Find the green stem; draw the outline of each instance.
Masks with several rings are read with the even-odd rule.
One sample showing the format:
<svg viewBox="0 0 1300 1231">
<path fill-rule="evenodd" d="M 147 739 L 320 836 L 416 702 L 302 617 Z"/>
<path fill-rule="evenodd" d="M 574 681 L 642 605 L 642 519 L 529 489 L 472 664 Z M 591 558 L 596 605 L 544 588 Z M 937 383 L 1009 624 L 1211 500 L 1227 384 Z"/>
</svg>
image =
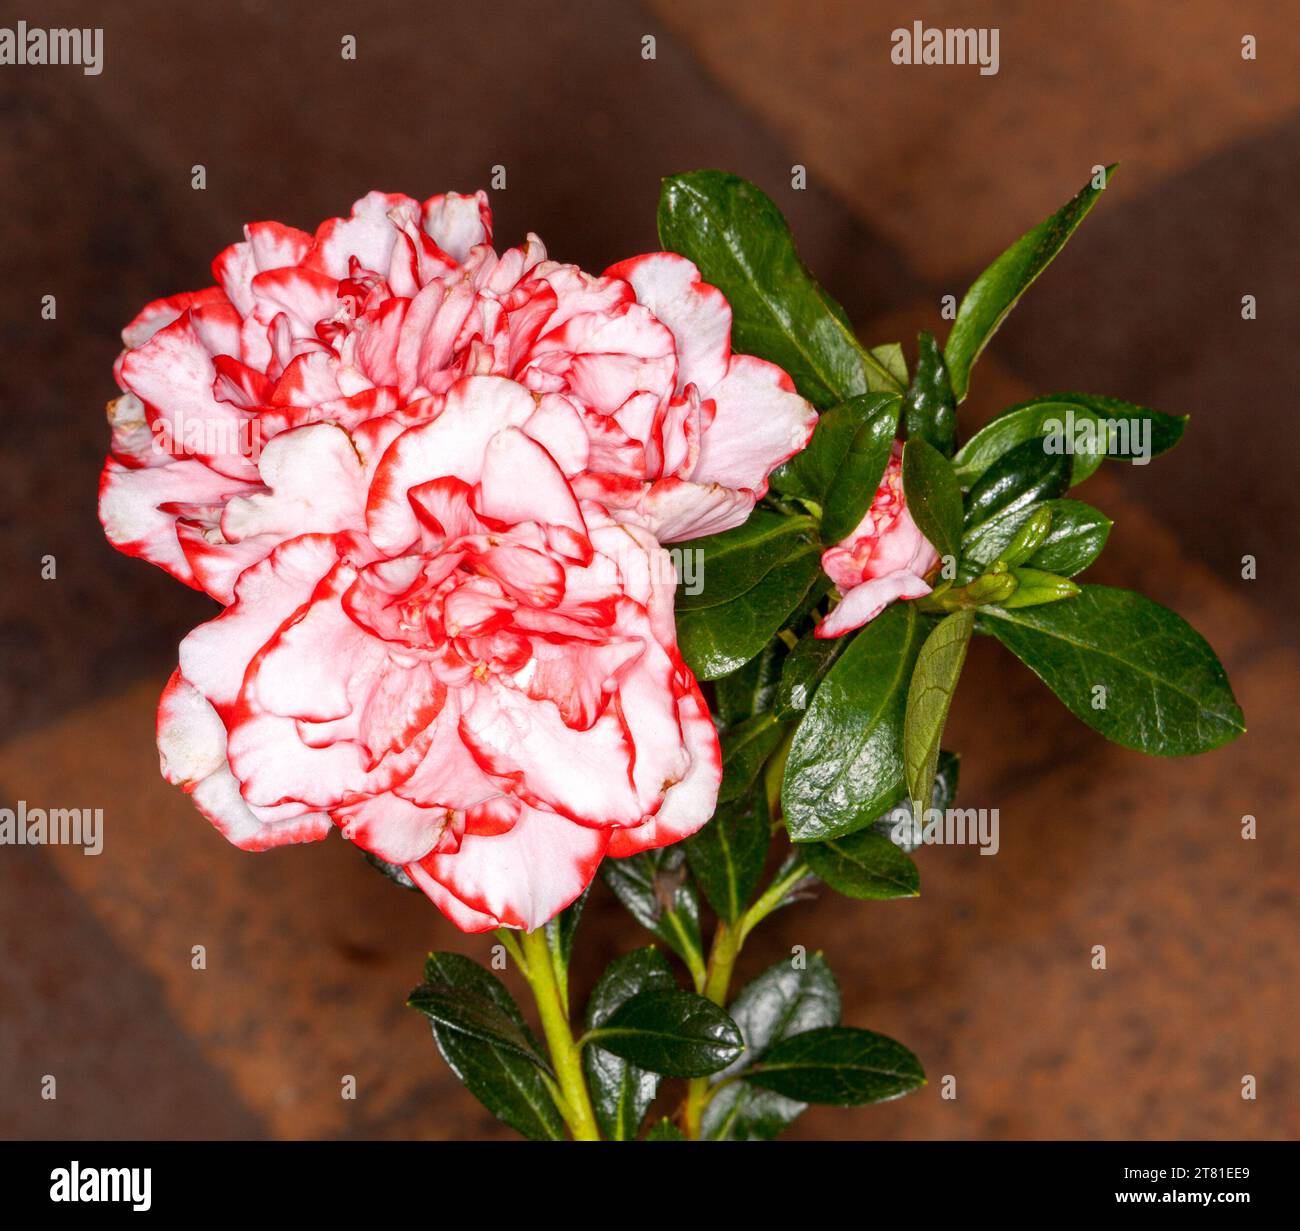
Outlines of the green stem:
<svg viewBox="0 0 1300 1231">
<path fill-rule="evenodd" d="M 544 927 L 522 935 L 522 950 L 526 965 L 526 974 L 537 1004 L 551 1059 L 563 1098 L 560 1109 L 574 1140 L 599 1140 L 599 1133 L 582 1069 L 579 1050 L 574 1041 L 553 965 Z"/>
<path fill-rule="evenodd" d="M 744 938 L 740 931 L 719 920 L 714 936 L 702 993 L 720 1007 L 725 1008 L 731 980 Z M 707 1077 L 692 1079 L 689 1083 L 683 1118 L 686 1136 L 691 1140 L 700 1140 L 703 1112 L 714 1092 Z"/>
<path fill-rule="evenodd" d="M 738 924 L 737 950 L 742 945 L 754 927 L 777 908 L 785 897 L 794 886 L 810 874 L 808 867 L 800 861 L 784 876 L 770 886 L 750 907 Z"/>
</svg>

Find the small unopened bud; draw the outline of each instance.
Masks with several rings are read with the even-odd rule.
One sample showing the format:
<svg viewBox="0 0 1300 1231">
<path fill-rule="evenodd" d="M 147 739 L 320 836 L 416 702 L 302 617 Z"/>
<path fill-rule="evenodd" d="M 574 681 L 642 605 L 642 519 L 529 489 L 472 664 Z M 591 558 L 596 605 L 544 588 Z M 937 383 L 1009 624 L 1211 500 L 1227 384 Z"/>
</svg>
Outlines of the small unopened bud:
<svg viewBox="0 0 1300 1231">
<path fill-rule="evenodd" d="M 1008 608 L 1026 607 L 1045 604 L 1071 598 L 1080 593 L 1080 587 L 1070 579 L 1054 574 L 1030 568 L 1017 568 L 1013 572 L 1019 583 L 1019 588 L 1001 604 Z"/>
<path fill-rule="evenodd" d="M 965 588 L 965 593 L 970 605 L 976 606 L 988 604 L 1005 604 L 1016 593 L 1019 583 L 1017 577 L 1011 573 L 996 574 L 988 573 L 978 578 Z"/>
<path fill-rule="evenodd" d="M 1027 561 L 1042 546 L 1051 530 L 1053 516 L 1050 508 L 1044 505 L 1036 509 L 1023 524 L 1001 556 L 999 562 L 1009 567 L 1013 567 Z"/>
</svg>

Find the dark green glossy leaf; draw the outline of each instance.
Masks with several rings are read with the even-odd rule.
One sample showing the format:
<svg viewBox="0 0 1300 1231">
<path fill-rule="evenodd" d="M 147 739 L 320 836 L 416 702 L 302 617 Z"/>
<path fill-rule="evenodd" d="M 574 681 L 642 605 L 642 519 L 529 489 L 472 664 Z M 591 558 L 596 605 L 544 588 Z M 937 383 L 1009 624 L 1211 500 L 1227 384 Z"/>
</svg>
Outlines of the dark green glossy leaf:
<svg viewBox="0 0 1300 1231">
<path fill-rule="evenodd" d="M 787 650 L 784 642 L 775 638 L 754 658 L 734 672 L 715 681 L 715 714 L 724 729 L 733 728 L 749 718 L 771 710 L 775 702 Z"/>
<path fill-rule="evenodd" d="M 786 825 L 794 841 L 820 841 L 857 830 L 870 823 L 895 797 L 904 784 L 902 730 L 908 681 L 927 628 L 911 604 L 897 603 L 862 629 L 824 678 L 796 731 L 784 774 L 782 797 Z"/>
<path fill-rule="evenodd" d="M 526 1136 L 535 1139 L 561 1140 L 565 1137 L 564 1125 L 538 1066 L 516 1048 L 498 1044 L 430 1019 L 434 1039 L 446 1063 L 472 1094 L 498 1118 Z M 452 953 L 430 954 L 425 969 L 426 979 L 442 987 L 456 989 L 492 1006 L 511 1023 L 512 1030 L 525 1040 L 527 1053 L 540 1054 L 540 1045 L 531 1034 L 506 988 L 490 973 L 468 958 Z"/>
<path fill-rule="evenodd" d="M 822 843 L 806 844 L 800 848 L 810 869 L 832 889 L 846 897 L 862 900 L 886 900 L 919 896 L 920 878 L 915 863 L 889 839 L 870 827 L 856 833 Z"/>
<path fill-rule="evenodd" d="M 428 979 L 409 994 L 407 1004 L 425 1015 L 438 1025 L 493 1045 L 513 1051 L 543 1068 L 547 1068 L 547 1062 L 527 1032 L 520 1027 L 517 1017 L 503 1008 L 496 999 L 465 981 L 450 983 Z M 431 955 L 430 962 L 443 958 L 449 955 Z"/>
<path fill-rule="evenodd" d="M 798 258 L 788 226 L 776 205 L 756 186 L 730 173 L 705 169 L 664 179 L 658 209 L 659 236 L 664 247 L 687 257 L 697 265 L 705 281 L 719 288 L 729 301 L 733 315 L 732 347 L 738 353 L 752 353 L 784 367 L 803 395 L 822 408 L 871 389 L 898 390 L 898 382 L 878 358 L 861 348 L 842 309 L 821 289 Z"/>
<path fill-rule="evenodd" d="M 773 710 L 778 719 L 787 720 L 797 717 L 807 709 L 822 679 L 851 642 L 855 634 L 847 634 L 843 637 L 822 639 L 810 635 L 801 639 L 785 658 Z"/>
<path fill-rule="evenodd" d="M 682 1141 L 686 1139 L 680 1129 L 667 1118 L 663 1118 L 647 1133 L 645 1141 Z"/>
<path fill-rule="evenodd" d="M 965 610 L 948 615 L 935 626 L 921 647 L 909 686 L 904 725 L 904 762 L 908 795 L 917 809 L 924 809 L 932 795 L 943 731 L 974 627 L 973 611 Z"/>
<path fill-rule="evenodd" d="M 1061 496 L 1068 489 L 1071 470 L 1071 460 L 1068 456 L 1045 454 L 1039 440 L 1029 440 L 1014 448 L 994 462 L 971 488 L 966 499 L 963 544 L 968 546 L 990 520 L 999 515 L 1010 517 L 1021 512 L 1027 513 L 1035 504 Z"/>
<path fill-rule="evenodd" d="M 1074 425 L 1071 485 L 1077 484 L 1091 475 L 1106 457 L 1121 459 L 1134 456 L 1135 441 L 1146 435 L 1151 457 L 1175 447 L 1183 433 L 1188 417 L 1170 415 L 1116 399 L 1077 393 L 1061 393 L 1031 400 L 1004 411 L 968 440 L 954 459 L 957 475 L 964 487 L 972 485 L 997 458 L 1026 441 L 1064 432 L 1072 414 Z M 1111 433 L 1100 428 L 1107 419 L 1133 424 L 1127 442 L 1121 433 Z M 1093 425 L 1091 429 L 1081 427 L 1085 423 Z"/>
<path fill-rule="evenodd" d="M 1077 597 L 1058 603 L 1009 611 L 992 607 L 982 610 L 980 623 L 1037 674 L 1076 716 L 1112 741 L 1135 750 L 1165 756 L 1181 756 L 1210 750 L 1231 741 L 1245 730 L 1243 717 L 1223 668 L 1210 646 L 1177 614 L 1135 592 L 1086 584 Z M 1097 705 L 1099 687 L 1104 689 L 1104 707 Z"/>
<path fill-rule="evenodd" d="M 720 803 L 734 800 L 748 792 L 767 759 L 776 749 L 784 737 L 786 727 L 769 713 L 749 719 L 724 733 L 721 738 L 723 777 L 718 797 Z"/>
<path fill-rule="evenodd" d="M 765 791 L 757 790 L 748 798 L 722 804 L 703 828 L 685 842 L 687 860 L 698 885 L 719 916 L 731 924 L 740 917 L 749 903 L 761 877 L 770 841 L 770 824 Z"/>
<path fill-rule="evenodd" d="M 813 502 L 822 509 L 821 535 L 825 543 L 833 543 L 845 537 L 857 526 L 870 505 L 886 468 L 897 430 L 901 402 L 898 395 L 868 394 L 852 399 L 823 413 L 808 446 L 772 475 L 772 485 L 785 494 Z"/>
<path fill-rule="evenodd" d="M 923 438 L 918 437 L 908 441 L 903 451 L 902 478 L 907 508 L 917 526 L 942 557 L 958 559 L 963 519 L 962 494 L 951 465 L 943 455 Z"/>
<path fill-rule="evenodd" d="M 699 921 L 699 901 L 694 885 L 687 875 L 684 850 L 679 844 L 623 858 L 607 858 L 601 864 L 602 877 L 624 906 L 641 925 L 658 937 L 689 965 L 702 962 L 702 944 Z"/>
<path fill-rule="evenodd" d="M 597 1119 L 604 1136 L 616 1140 L 634 1139 L 647 1112 L 657 1093 L 660 1079 L 658 1075 L 644 1070 L 592 1042 L 583 1049 L 582 1062 Z M 672 972 L 661 952 L 651 946 L 624 954 L 612 961 L 599 979 L 588 1002 L 585 1019 L 585 1030 L 590 1031 L 601 1027 L 618 1007 L 639 993 L 650 990 L 671 990 L 677 986 Z"/>
<path fill-rule="evenodd" d="M 970 371 L 975 361 L 1022 294 L 1052 261 L 1094 205 L 1102 189 L 1094 188 L 1091 181 L 1061 209 L 1020 238 L 979 275 L 964 297 L 945 345 L 945 357 L 956 399 L 961 403 L 968 392 Z M 1115 169 L 1113 164 L 1105 173 L 1106 182 Z"/>
<path fill-rule="evenodd" d="M 797 1034 L 772 1046 L 759 1064 L 745 1073 L 743 1080 L 802 1102 L 849 1106 L 880 1102 L 900 1097 L 925 1083 L 924 1071 L 916 1057 L 901 1044 L 875 1032 L 834 1025 Z"/>
<path fill-rule="evenodd" d="M 731 673 L 760 653 L 798 607 L 820 573 L 820 551 L 816 542 L 808 541 L 794 548 L 787 560 L 774 566 L 756 585 L 728 601 L 705 608 L 678 612 L 677 621 L 679 648 L 698 679 L 711 680 Z"/>
<path fill-rule="evenodd" d="M 1036 508 L 1051 509 L 1052 523 L 1047 538 L 1026 562 L 1033 567 L 1067 576 L 1076 575 L 1093 562 L 1105 546 L 1112 524 L 1109 518 L 1084 502 L 1071 499 L 1052 499 L 1033 506 L 1017 506 L 1003 514 L 995 515 L 968 537 L 964 545 L 964 564 L 972 574 L 993 564 L 1010 544 L 1021 527 Z"/>
<path fill-rule="evenodd" d="M 956 403 L 942 351 L 931 334 L 922 330 L 918 338 L 918 368 L 904 399 L 903 420 L 907 439 L 924 439 L 945 456 L 951 456 L 955 447 L 956 435 Z"/>
<path fill-rule="evenodd" d="M 739 1029 L 727 1013 L 711 1001 L 695 993 L 676 989 L 642 991 L 619 1006 L 592 1037 L 592 1042 L 645 1069 L 668 1076 L 683 1077 L 705 1076 L 729 1065 L 743 1053 L 743 1042 Z"/>
<path fill-rule="evenodd" d="M 839 1024 L 841 1005 L 840 989 L 822 953 L 813 953 L 801 969 L 786 958 L 765 971 L 741 991 L 728 1009 L 743 1035 L 747 1051 L 741 1059 L 713 1077 L 714 1084 L 761 1060 L 773 1043 L 813 1029 Z M 703 1136 L 716 1140 L 768 1140 L 780 1134 L 805 1108 L 807 1104 L 737 1081 L 714 1093 L 703 1115 Z"/>
<path fill-rule="evenodd" d="M 794 555 L 800 546 L 814 541 L 815 524 L 810 517 L 789 517 L 773 511 L 758 508 L 743 525 L 724 533 L 693 540 L 684 549 L 699 552 L 700 593 L 691 596 L 679 585 L 675 607 L 680 619 L 681 613 L 716 606 L 749 591 L 776 566 Z"/>
</svg>

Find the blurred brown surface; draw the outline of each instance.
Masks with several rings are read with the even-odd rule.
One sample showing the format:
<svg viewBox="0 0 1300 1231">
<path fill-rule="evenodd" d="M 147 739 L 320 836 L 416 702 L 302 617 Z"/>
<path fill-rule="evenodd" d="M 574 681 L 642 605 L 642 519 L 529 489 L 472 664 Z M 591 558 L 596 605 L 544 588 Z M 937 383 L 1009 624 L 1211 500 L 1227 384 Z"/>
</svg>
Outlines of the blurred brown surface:
<svg viewBox="0 0 1300 1231">
<path fill-rule="evenodd" d="M 1114 187 L 976 368 L 969 420 L 1049 388 L 1083 388 L 1194 415 L 1183 446 L 1147 469 L 1107 468 L 1086 494 L 1117 521 L 1095 581 L 1137 586 L 1186 615 L 1223 654 L 1251 730 L 1231 748 L 1191 761 L 1159 762 L 1104 744 L 992 644 L 974 649 L 947 740 L 963 752 L 962 804 L 1001 809 L 1002 852 L 934 848 L 920 855 L 925 895 L 914 903 L 858 905 L 829 896 L 777 915 L 742 958 L 742 978 L 801 945 L 825 950 L 845 989 L 845 1020 L 899 1036 L 922 1056 L 931 1086 L 888 1107 L 809 1111 L 794 1137 L 1291 1137 L 1298 1135 L 1295 688 L 1294 342 L 1300 99 L 1284 5 L 1000 4 L 1001 72 L 889 64 L 893 27 L 988 23 L 986 5 L 655 3 L 185 5 L 148 0 L 128 5 L 45 3 L 35 23 L 105 25 L 105 71 L 0 67 L 0 237 L 6 281 L 0 397 L 10 428 L 1 470 L 0 799 L 105 809 L 104 854 L 0 847 L 0 1136 L 509 1137 L 459 1086 L 403 1000 L 429 947 L 487 956 L 488 939 L 462 937 L 420 898 L 389 886 L 340 840 L 253 857 L 232 849 L 156 774 L 152 708 L 184 633 L 212 604 L 104 545 L 93 510 L 117 330 L 149 298 L 207 282 L 207 261 L 253 217 L 312 226 L 373 186 L 424 194 L 480 186 L 501 163 L 510 187 L 493 198 L 502 241 L 537 229 L 555 255 L 595 268 L 651 246 L 657 178 L 692 166 L 721 165 L 759 181 L 788 213 L 806 259 L 874 343 L 938 328 L 937 305 L 1015 236 L 1074 192 L 1095 162 L 1125 160 Z M 644 939 L 603 889 L 589 905 L 576 981 L 583 991 L 608 958 Z M 1242 554 L 1259 557 L 1259 581 L 1240 579 Z M 1239 838 L 1244 813 L 1259 817 L 1258 841 Z M 809 189 L 789 189 L 791 165 L 808 167 Z M 1241 61 L 1244 33 L 1259 38 L 1259 60 Z M 207 191 L 189 189 L 192 164 L 207 166 Z M 358 61 L 340 59 L 342 35 L 357 36 Z M 1092 945 L 1107 946 L 1108 971 L 1090 969 Z M 1259 320 L 1240 320 L 1245 293 L 1257 295 Z M 44 1074 L 58 1076 L 58 1100 L 39 1098 Z M 57 321 L 39 319 L 44 294 L 57 295 Z M 1240 1098 L 1242 1075 L 1258 1078 L 1258 1100 Z M 39 580 L 45 554 L 57 557 L 57 581 Z M 641 60 L 642 35 L 657 36 L 657 59 Z M 357 1077 L 357 1101 L 339 1098 L 346 1074 Z M 942 1076 L 957 1078 L 957 1100 L 940 1098 Z"/>
</svg>

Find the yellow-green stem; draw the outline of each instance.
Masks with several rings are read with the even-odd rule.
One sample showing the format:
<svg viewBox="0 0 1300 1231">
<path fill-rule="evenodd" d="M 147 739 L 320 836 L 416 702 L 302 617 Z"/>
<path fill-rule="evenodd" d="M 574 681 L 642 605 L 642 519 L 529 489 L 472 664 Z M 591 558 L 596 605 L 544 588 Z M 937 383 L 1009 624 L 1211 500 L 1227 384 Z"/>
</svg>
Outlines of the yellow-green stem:
<svg viewBox="0 0 1300 1231">
<path fill-rule="evenodd" d="M 539 1010 L 544 1034 L 563 1100 L 561 1112 L 575 1140 L 599 1140 L 599 1133 L 582 1069 L 579 1050 L 575 1043 L 554 969 L 544 927 L 522 935 L 522 949 L 526 962 L 526 974 Z"/>
<path fill-rule="evenodd" d="M 725 1008 L 731 979 L 743 940 L 742 933 L 719 919 L 713 941 L 703 991 L 705 996 L 719 1006 Z M 694 1078 L 689 1083 L 684 1115 L 685 1134 L 691 1140 L 699 1140 L 701 1133 L 703 1113 L 711 1095 L 709 1078 Z"/>
</svg>

